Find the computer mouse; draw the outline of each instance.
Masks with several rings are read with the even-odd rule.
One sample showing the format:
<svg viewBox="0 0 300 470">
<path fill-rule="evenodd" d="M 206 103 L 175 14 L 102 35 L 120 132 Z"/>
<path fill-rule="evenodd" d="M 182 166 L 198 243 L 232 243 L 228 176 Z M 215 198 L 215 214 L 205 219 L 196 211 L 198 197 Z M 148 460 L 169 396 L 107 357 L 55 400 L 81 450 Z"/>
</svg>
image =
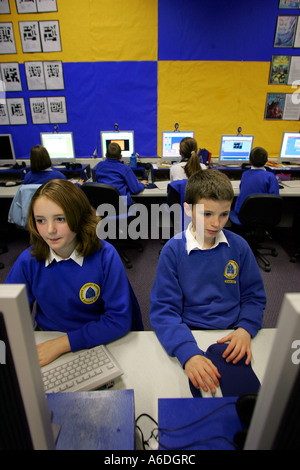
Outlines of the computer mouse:
<svg viewBox="0 0 300 470">
<path fill-rule="evenodd" d="M 11 186 L 15 186 L 18 184 L 14 181 L 7 181 L 6 183 L 5 181 L 5 186 L 10 187 Z"/>
</svg>

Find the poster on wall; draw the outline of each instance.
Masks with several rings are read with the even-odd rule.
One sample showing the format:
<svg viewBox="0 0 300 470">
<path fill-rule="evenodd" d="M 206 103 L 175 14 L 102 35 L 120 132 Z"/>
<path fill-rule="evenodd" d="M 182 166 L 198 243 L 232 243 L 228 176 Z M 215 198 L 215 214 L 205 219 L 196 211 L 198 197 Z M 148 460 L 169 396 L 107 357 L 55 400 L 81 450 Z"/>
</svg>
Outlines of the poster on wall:
<svg viewBox="0 0 300 470">
<path fill-rule="evenodd" d="M 28 90 L 45 90 L 46 87 L 45 82 L 43 63 L 42 61 L 34 61 L 30 62 L 26 62 L 24 63 L 27 86 Z"/>
<path fill-rule="evenodd" d="M 64 96 L 60 96 L 62 97 L 47 97 L 48 103 L 49 115 L 50 119 L 50 123 L 68 123 L 67 118 L 66 101 Z"/>
<path fill-rule="evenodd" d="M 284 9 L 299 8 L 300 6 L 300 0 L 279 0 L 279 7 L 280 9 Z"/>
<path fill-rule="evenodd" d="M 290 93 L 286 94 L 285 101 L 285 103 L 282 120 L 286 120 L 295 121 L 299 121 L 300 113 L 300 101 L 299 96 L 300 96 L 297 92 L 295 93 Z"/>
<path fill-rule="evenodd" d="M 43 52 L 61 52 L 61 45 L 60 34 L 59 23 L 56 19 L 55 21 L 39 21 L 40 33 L 42 48 Z"/>
<path fill-rule="evenodd" d="M 22 45 L 23 53 L 27 53 L 42 52 L 38 22 L 36 21 L 29 21 L 27 22 L 19 22 L 20 36 Z"/>
<path fill-rule="evenodd" d="M 283 120 L 298 121 L 300 116 L 300 95 L 296 89 L 294 93 L 268 93 L 267 95 L 265 113 L 265 119 L 270 120 Z"/>
<path fill-rule="evenodd" d="M 47 90 L 57 90 L 64 89 L 64 88 L 63 66 L 61 61 L 47 61 L 43 62 L 46 87 Z"/>
<path fill-rule="evenodd" d="M 17 63 L 1 63 L 0 66 L 1 73 L 2 79 L 5 84 L 5 87 L 6 91 L 22 91 L 21 76 L 20 78 L 19 64 Z"/>
<path fill-rule="evenodd" d="M 11 54 L 16 53 L 16 48 L 14 34 L 13 28 L 13 24 L 9 22 L 5 23 L 0 23 L 0 54 Z"/>
<path fill-rule="evenodd" d="M 268 93 L 267 95 L 265 111 L 265 119 L 276 120 L 281 120 L 282 118 L 284 108 L 285 98 L 285 94 L 283 93 Z"/>
<path fill-rule="evenodd" d="M 274 47 L 293 47 L 297 23 L 297 16 L 278 16 L 277 21 L 276 30 L 275 34 Z"/>
<path fill-rule="evenodd" d="M 0 14 L 10 14 L 10 11 L 9 0 L 1 0 L 0 3 Z"/>
<path fill-rule="evenodd" d="M 31 97 L 29 98 L 31 114 L 32 122 L 34 124 L 48 124 L 50 123 L 48 107 L 47 98 L 45 97 Z"/>
<path fill-rule="evenodd" d="M 286 55 L 275 55 L 277 56 L 272 56 L 271 65 L 270 64 L 269 84 L 287 84 L 289 75 L 291 57 Z"/>
<path fill-rule="evenodd" d="M 0 125 L 9 125 L 9 118 L 8 113 L 6 100 L 5 99 L 1 99 L 0 102 Z"/>
<path fill-rule="evenodd" d="M 36 0 L 15 0 L 16 2 L 16 6 L 18 14 L 35 13 L 37 12 Z"/>
<path fill-rule="evenodd" d="M 26 113 L 24 98 L 7 98 L 7 105 L 10 124 L 11 125 L 23 125 L 27 124 L 27 120 Z"/>
</svg>

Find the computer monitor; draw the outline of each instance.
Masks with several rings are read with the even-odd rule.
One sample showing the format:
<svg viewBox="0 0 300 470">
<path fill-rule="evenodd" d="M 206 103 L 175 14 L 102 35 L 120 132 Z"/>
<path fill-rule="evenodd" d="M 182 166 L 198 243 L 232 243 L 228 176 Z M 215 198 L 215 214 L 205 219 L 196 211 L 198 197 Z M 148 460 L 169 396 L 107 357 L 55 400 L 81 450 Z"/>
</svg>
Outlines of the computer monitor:
<svg viewBox="0 0 300 470">
<path fill-rule="evenodd" d="M 67 162 L 74 163 L 75 161 L 75 155 L 73 139 L 73 132 L 61 132 L 59 133 L 41 133 L 41 142 L 43 146 L 47 149 L 50 156 L 51 161 L 53 165 Z"/>
<path fill-rule="evenodd" d="M 194 138 L 194 131 L 162 131 L 162 152 L 161 157 L 176 161 L 181 158 L 179 149 L 181 140 L 186 137 Z"/>
<path fill-rule="evenodd" d="M 119 144 L 121 148 L 122 157 L 130 157 L 134 152 L 134 131 L 100 131 L 101 141 L 102 157 L 105 158 L 108 146 L 111 142 L 115 142 Z"/>
<path fill-rule="evenodd" d="M 14 149 L 11 134 L 4 134 L 0 135 L 0 166 L 3 165 L 10 165 L 8 164 L 14 165 L 16 162 Z"/>
<path fill-rule="evenodd" d="M 258 395 L 246 440 L 243 450 L 284 450 L 295 449 L 299 450 L 300 446 L 300 329 L 300 293 L 287 293 L 284 297 L 280 312 L 276 333 L 265 372 Z"/>
<path fill-rule="evenodd" d="M 300 133 L 294 132 L 284 132 L 283 135 L 280 152 L 279 157 L 279 163 L 288 162 L 291 164 L 296 163 L 300 163 Z"/>
<path fill-rule="evenodd" d="M 0 450 L 50 450 L 55 449 L 55 439 L 40 369 L 34 337 L 32 319 L 30 314 L 25 284 L 6 284 L 0 286 L 0 417 Z"/>
<path fill-rule="evenodd" d="M 224 165 L 238 165 L 249 162 L 249 158 L 253 143 L 254 135 L 221 135 L 221 143 L 219 157 L 219 164 Z"/>
</svg>

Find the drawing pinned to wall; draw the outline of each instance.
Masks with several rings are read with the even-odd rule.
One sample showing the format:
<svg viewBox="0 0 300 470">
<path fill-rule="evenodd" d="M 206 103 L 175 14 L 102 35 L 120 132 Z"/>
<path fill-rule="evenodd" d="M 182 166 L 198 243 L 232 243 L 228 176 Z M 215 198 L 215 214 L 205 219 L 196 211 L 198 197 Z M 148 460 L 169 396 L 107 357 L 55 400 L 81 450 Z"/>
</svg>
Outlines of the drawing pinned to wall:
<svg viewBox="0 0 300 470">
<path fill-rule="evenodd" d="M 64 89 L 63 65 L 61 61 L 33 61 L 31 62 L 25 62 L 25 71 L 27 83 L 28 90 L 57 90 Z"/>
<path fill-rule="evenodd" d="M 67 116 L 66 101 L 64 96 L 60 96 L 62 97 L 49 97 L 47 98 L 49 111 L 50 123 L 67 123 L 68 121 Z"/>
<path fill-rule="evenodd" d="M 55 21 L 39 21 L 40 32 L 42 47 L 43 52 L 61 52 L 61 43 L 60 34 L 59 23 L 56 19 Z"/>
<path fill-rule="evenodd" d="M 41 61 L 34 61 L 30 62 L 26 62 L 24 63 L 27 86 L 28 90 L 44 90 L 46 89 L 44 73 L 43 62 Z"/>
<path fill-rule="evenodd" d="M 10 14 L 10 9 L 9 0 L 1 0 L 0 3 L 0 14 Z"/>
<path fill-rule="evenodd" d="M 26 125 L 27 123 L 27 119 L 25 105 L 24 98 L 7 98 L 6 103 L 7 101 L 7 106 L 10 125 Z"/>
<path fill-rule="evenodd" d="M 293 47 L 297 23 L 297 16 L 278 16 L 277 21 L 276 30 L 275 34 L 274 47 Z"/>
<path fill-rule="evenodd" d="M 9 125 L 9 118 L 8 113 L 7 104 L 5 99 L 1 98 L 0 103 L 0 125 Z M 1 94 L 2 96 L 2 93 Z"/>
<path fill-rule="evenodd" d="M 29 21 L 25 22 L 19 22 L 19 27 L 22 46 L 23 53 L 29 53 L 42 52 L 42 50 L 40 38 L 40 34 L 38 25 L 38 21 Z"/>
<path fill-rule="evenodd" d="M 268 93 L 267 95 L 265 111 L 265 119 L 276 120 L 278 120 L 282 119 L 285 100 L 285 94 L 283 93 Z"/>
<path fill-rule="evenodd" d="M 29 98 L 31 114 L 32 122 L 34 124 L 49 124 L 50 122 L 48 107 L 47 98 L 45 97 L 31 97 Z"/>
<path fill-rule="evenodd" d="M 281 55 L 276 56 L 272 56 L 271 64 L 270 67 L 269 84 L 288 84 L 288 80 L 290 65 L 291 56 Z"/>
<path fill-rule="evenodd" d="M 299 8 L 300 6 L 300 0 L 279 0 L 279 8 L 282 9 L 292 9 Z"/>
<path fill-rule="evenodd" d="M 266 105 L 265 110 L 265 120 L 278 120 L 299 121 L 300 111 L 300 101 L 299 94 L 297 90 L 293 93 L 267 93 Z"/>
<path fill-rule="evenodd" d="M 6 91 L 22 91 L 21 76 L 20 78 L 19 64 L 17 63 L 1 63 L 0 66 L 1 74 L 3 82 L 4 80 Z"/>
<path fill-rule="evenodd" d="M 0 23 L 0 54 L 12 54 L 16 53 L 16 47 L 13 28 L 13 24 L 9 22 L 5 23 Z"/>
<path fill-rule="evenodd" d="M 56 0 L 16 0 L 17 13 L 21 14 L 32 13 L 37 13 L 48 12 L 57 11 L 57 7 Z"/>
</svg>

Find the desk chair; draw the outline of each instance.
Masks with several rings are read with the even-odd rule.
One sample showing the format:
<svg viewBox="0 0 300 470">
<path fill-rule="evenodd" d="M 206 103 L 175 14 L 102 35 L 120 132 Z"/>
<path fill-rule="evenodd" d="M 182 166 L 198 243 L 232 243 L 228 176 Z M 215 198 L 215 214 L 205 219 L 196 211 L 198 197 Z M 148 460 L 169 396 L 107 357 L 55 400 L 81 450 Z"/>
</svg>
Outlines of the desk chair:
<svg viewBox="0 0 300 470">
<path fill-rule="evenodd" d="M 27 228 L 27 218 L 29 206 L 33 195 L 36 191 L 41 185 L 39 184 L 20 185 L 14 197 L 9 210 L 8 217 L 8 222 L 13 223 L 22 228 Z"/>
<path fill-rule="evenodd" d="M 204 148 L 199 150 L 198 155 L 200 163 L 201 163 L 205 164 L 209 169 L 210 165 L 211 159 L 212 154 L 206 149 Z"/>
<path fill-rule="evenodd" d="M 187 223 L 183 206 L 185 199 L 185 190 L 187 182 L 187 178 L 183 180 L 175 180 L 168 184 L 167 189 L 167 209 L 169 209 L 173 204 L 177 204 L 181 206 L 181 220 L 174 220 L 174 215 L 171 211 L 170 213 L 173 224 L 174 234 L 179 232 L 184 231 L 190 220 L 189 219 Z"/>
<path fill-rule="evenodd" d="M 270 263 L 260 250 L 269 251 L 272 256 L 278 256 L 277 250 L 272 247 L 267 246 L 261 243 L 267 238 L 271 239 L 269 231 L 276 226 L 280 222 L 282 213 L 282 197 L 277 195 L 269 194 L 255 194 L 247 197 L 243 203 L 239 212 L 238 217 L 234 217 L 234 214 L 230 214 L 230 219 L 234 225 L 238 226 L 241 230 L 241 233 L 248 242 L 255 256 L 263 262 L 263 267 L 264 271 L 268 272 L 272 269 Z"/>
<path fill-rule="evenodd" d="M 130 208 L 125 207 L 124 205 L 120 207 L 121 202 L 123 198 L 121 196 L 118 190 L 113 186 L 95 182 L 93 183 L 84 183 L 81 187 L 88 199 L 90 203 L 95 209 L 97 211 L 98 206 L 102 204 L 110 204 L 114 208 L 116 217 L 111 218 L 116 222 L 116 239 L 110 239 L 107 236 L 107 240 L 114 245 L 126 267 L 131 269 L 132 265 L 130 260 L 123 250 L 127 248 L 135 248 L 139 251 L 142 251 L 142 245 L 138 242 L 127 238 L 122 240 L 120 236 L 121 235 L 119 223 L 121 218 L 126 218 L 128 224 L 134 218 L 134 214 L 130 212 Z M 102 220 L 106 223 L 110 214 L 106 214 Z"/>
</svg>

